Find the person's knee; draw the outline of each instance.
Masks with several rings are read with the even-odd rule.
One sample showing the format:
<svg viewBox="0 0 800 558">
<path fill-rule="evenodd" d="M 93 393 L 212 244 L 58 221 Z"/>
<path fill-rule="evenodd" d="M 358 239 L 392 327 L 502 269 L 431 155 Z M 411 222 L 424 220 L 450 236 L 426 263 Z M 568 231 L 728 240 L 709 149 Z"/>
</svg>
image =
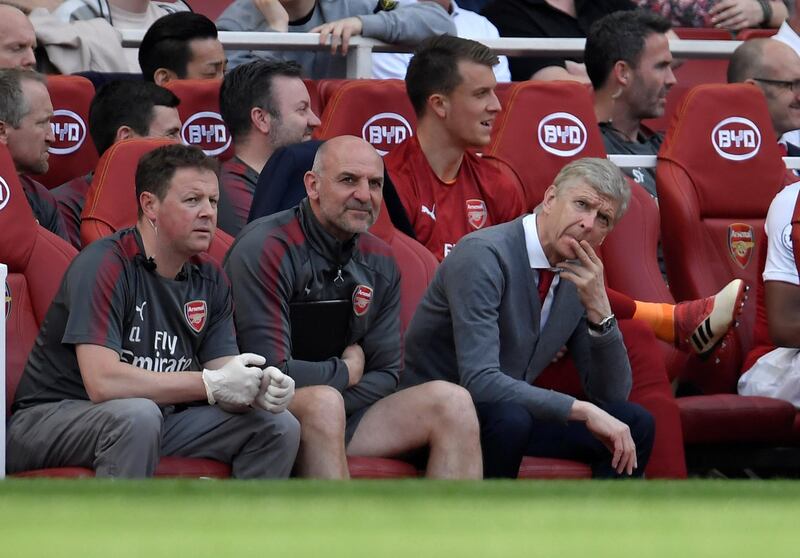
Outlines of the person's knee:
<svg viewBox="0 0 800 558">
<path fill-rule="evenodd" d="M 300 398 L 289 408 L 299 418 L 303 436 L 321 436 L 332 439 L 341 439 L 344 434 L 346 419 L 343 397 L 340 392 L 329 386 L 311 386 L 304 388 Z"/>
<path fill-rule="evenodd" d="M 163 421 L 163 414 L 157 404 L 150 399 L 142 398 L 128 398 L 115 400 L 104 403 L 104 413 L 112 430 L 122 438 L 127 438 L 141 440 L 160 440 Z"/>
<path fill-rule="evenodd" d="M 477 433 L 479 428 L 474 404 L 470 393 L 464 388 L 456 384 L 444 381 L 433 381 L 425 384 L 431 404 L 429 409 L 431 414 L 430 418 L 434 425 L 439 425 L 448 429 L 470 430 Z"/>
</svg>

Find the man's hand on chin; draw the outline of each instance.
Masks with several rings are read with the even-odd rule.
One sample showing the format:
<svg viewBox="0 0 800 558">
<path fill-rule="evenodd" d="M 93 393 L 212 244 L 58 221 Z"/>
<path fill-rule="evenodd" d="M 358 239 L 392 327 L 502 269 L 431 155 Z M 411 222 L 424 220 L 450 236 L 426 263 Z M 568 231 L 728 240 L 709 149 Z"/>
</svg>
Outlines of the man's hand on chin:
<svg viewBox="0 0 800 558">
<path fill-rule="evenodd" d="M 564 261 L 555 265 L 562 270 L 560 277 L 570 281 L 576 285 L 577 291 L 582 304 L 586 308 L 587 318 L 590 322 L 598 323 L 612 314 L 604 283 L 603 264 L 587 240 L 577 241 L 571 238 L 570 242 L 578 261 Z"/>
</svg>

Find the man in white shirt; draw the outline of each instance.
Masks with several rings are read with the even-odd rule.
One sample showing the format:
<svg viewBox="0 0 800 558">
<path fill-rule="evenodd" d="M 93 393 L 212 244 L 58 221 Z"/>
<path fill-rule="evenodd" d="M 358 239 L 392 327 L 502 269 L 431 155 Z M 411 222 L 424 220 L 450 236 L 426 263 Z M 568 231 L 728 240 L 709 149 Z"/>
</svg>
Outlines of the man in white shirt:
<svg viewBox="0 0 800 558">
<path fill-rule="evenodd" d="M 472 11 L 460 8 L 454 0 L 433 0 L 446 10 L 455 24 L 458 37 L 476 40 L 499 38 L 499 33 L 496 27 L 486 18 Z M 404 79 L 407 67 L 412 55 L 407 53 L 379 53 L 372 56 L 373 78 L 382 79 Z M 510 82 L 511 78 L 507 58 L 499 55 L 499 63 L 493 67 L 497 82 Z M 417 0 L 398 0 L 401 4 L 414 2 Z"/>
</svg>

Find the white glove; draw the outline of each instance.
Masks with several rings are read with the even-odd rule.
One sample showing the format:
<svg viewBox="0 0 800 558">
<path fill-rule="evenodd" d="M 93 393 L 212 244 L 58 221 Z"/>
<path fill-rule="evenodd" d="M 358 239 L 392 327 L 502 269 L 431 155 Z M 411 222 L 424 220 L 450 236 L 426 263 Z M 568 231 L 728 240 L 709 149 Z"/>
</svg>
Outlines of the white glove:
<svg viewBox="0 0 800 558">
<path fill-rule="evenodd" d="M 293 398 L 295 387 L 295 382 L 291 377 L 283 373 L 277 367 L 271 366 L 264 369 L 260 390 L 254 401 L 254 405 L 259 407 L 265 410 L 276 414 L 285 411 Z"/>
<path fill-rule="evenodd" d="M 243 353 L 232 358 L 220 368 L 216 370 L 203 369 L 202 378 L 206 388 L 208 402 L 211 406 L 218 402 L 236 406 L 241 405 L 250 405 L 258 393 L 263 373 L 261 367 L 267 360 L 262 356 L 250 353 Z"/>
</svg>

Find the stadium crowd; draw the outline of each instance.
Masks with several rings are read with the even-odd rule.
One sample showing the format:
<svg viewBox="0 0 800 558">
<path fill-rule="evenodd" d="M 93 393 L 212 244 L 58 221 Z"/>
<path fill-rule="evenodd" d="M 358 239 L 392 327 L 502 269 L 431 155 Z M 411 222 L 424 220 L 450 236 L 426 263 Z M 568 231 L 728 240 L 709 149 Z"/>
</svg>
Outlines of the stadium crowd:
<svg viewBox="0 0 800 558">
<path fill-rule="evenodd" d="M 19 312 L 31 312 L 6 285 L 11 390 L 6 466 L 11 474 L 78 466 L 110 478 L 157 475 L 162 458 L 207 459 L 225 464 L 236 478 L 348 478 L 359 458 L 399 461 L 433 479 L 516 478 L 531 456 L 556 469 L 568 461 L 584 464 L 593 477 L 684 478 L 692 435 L 679 394 L 713 415 L 718 404 L 759 430 L 758 413 L 790 422 L 755 442 L 791 446 L 800 370 L 799 180 L 778 157 L 800 153 L 800 15 L 788 1 L 724 0 L 686 7 L 684 2 L 541 0 L 487 2 L 359 0 L 232 0 L 213 22 L 186 3 L 139 0 L 0 0 L 0 224 L 41 237 L 69 260 L 48 269 L 52 286 L 35 318 L 38 334 L 15 338 Z M 676 240 L 641 215 L 655 215 L 677 195 L 660 159 L 668 159 L 675 140 L 649 125 L 665 115 L 678 72 L 668 43 L 685 22 L 736 31 L 752 26 L 780 28 L 774 38 L 750 38 L 730 56 L 725 90 L 747 99 L 763 125 L 735 115 L 733 141 L 754 129 L 765 149 L 720 157 L 781 166 L 751 189 L 772 202 L 768 212 L 744 204 L 739 223 L 726 225 L 722 262 L 693 262 L 715 268 L 713 288 L 681 293 Z M 415 47 L 414 55 L 374 55 L 375 77 L 405 79 L 400 102 L 409 106 L 408 120 L 395 113 L 375 114 L 405 124 L 376 139 L 361 120 L 349 124 L 353 133 L 331 132 L 331 116 L 348 84 L 331 80 L 324 114 L 318 114 L 324 79 L 344 76 L 349 39 L 356 34 Z M 549 141 L 536 126 L 537 146 L 517 159 L 496 148 L 524 94 L 524 83 L 554 83 Z M 315 32 L 330 51 L 224 51 L 217 30 Z M 479 39 L 498 37 L 587 37 L 583 58 L 497 57 Z M 83 119 L 59 106 L 46 74 L 75 73 L 91 88 Z M 85 144 L 83 167 L 54 184 L 52 166 Z M 604 154 L 659 155 L 659 165 L 619 169 Z M 648 278 L 654 288 L 628 289 L 610 279 L 613 272 Z M 122 48 L 118 29 L 146 30 L 139 49 Z M 1 240 L 0 259 L 14 275 L 15 245 Z M 723 369 L 736 375 L 721 391 L 703 387 Z M 214 102 L 198 107 L 186 92 L 211 90 Z M 65 150 L 63 138 L 82 126 L 84 142 Z M 586 100 L 583 121 L 563 107 Z M 722 420 L 725 443 L 742 435 Z M 565 152 L 568 136 L 580 131 L 579 148 Z M 633 237 L 634 218 L 654 241 Z M 618 245 L 641 246 L 619 256 Z M 24 192 L 26 207 L 9 201 Z M 497 82 L 515 80 L 503 94 Z M 726 218 L 712 211 L 699 220 Z"/>
</svg>

